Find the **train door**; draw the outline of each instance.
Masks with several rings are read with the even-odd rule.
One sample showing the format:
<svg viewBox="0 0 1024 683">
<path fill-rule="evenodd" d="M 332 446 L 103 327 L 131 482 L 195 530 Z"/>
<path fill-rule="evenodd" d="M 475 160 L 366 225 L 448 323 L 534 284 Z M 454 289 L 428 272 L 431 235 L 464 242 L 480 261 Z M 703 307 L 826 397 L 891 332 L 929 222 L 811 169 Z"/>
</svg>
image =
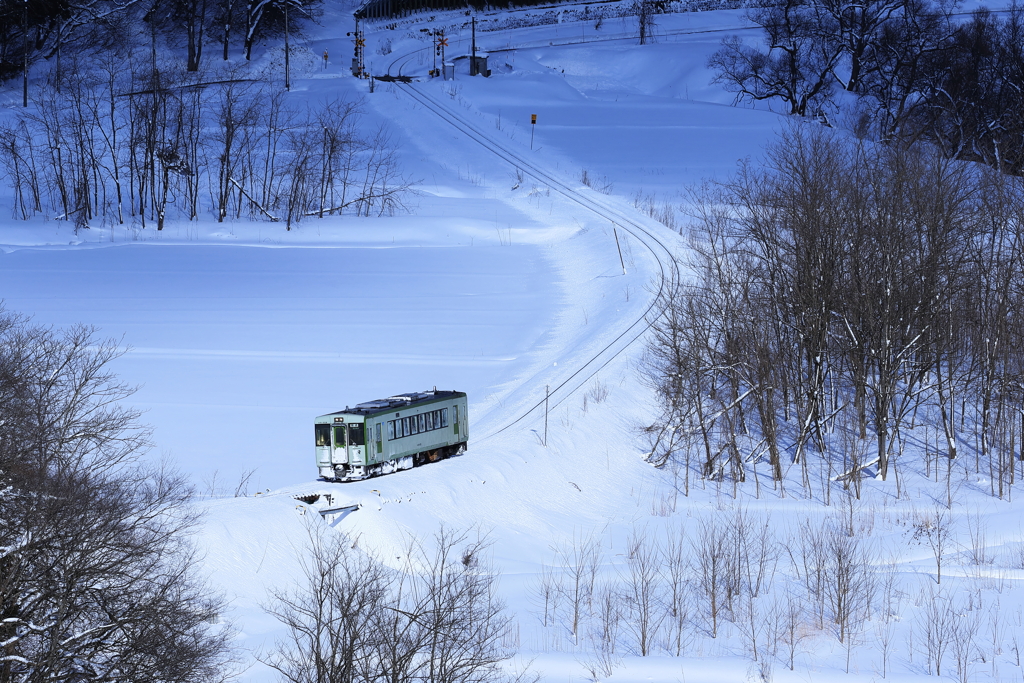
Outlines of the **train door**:
<svg viewBox="0 0 1024 683">
<path fill-rule="evenodd" d="M 365 447 L 366 440 L 364 423 L 353 423 L 348 425 L 349 462 L 354 465 L 360 465 L 369 464 L 369 460 L 366 458 Z"/>
<path fill-rule="evenodd" d="M 332 456 L 332 464 L 347 464 L 349 460 L 347 449 L 347 428 L 345 424 L 339 424 L 334 426 L 333 430 L 334 434 Z"/>
<path fill-rule="evenodd" d="M 460 415 L 459 406 L 457 403 L 454 407 L 453 420 L 453 425 L 454 433 L 457 437 L 460 432 Z"/>
<path fill-rule="evenodd" d="M 315 424 L 315 432 L 316 454 L 317 464 L 319 468 L 330 468 L 332 463 L 331 460 L 331 426 L 328 424 Z"/>
</svg>

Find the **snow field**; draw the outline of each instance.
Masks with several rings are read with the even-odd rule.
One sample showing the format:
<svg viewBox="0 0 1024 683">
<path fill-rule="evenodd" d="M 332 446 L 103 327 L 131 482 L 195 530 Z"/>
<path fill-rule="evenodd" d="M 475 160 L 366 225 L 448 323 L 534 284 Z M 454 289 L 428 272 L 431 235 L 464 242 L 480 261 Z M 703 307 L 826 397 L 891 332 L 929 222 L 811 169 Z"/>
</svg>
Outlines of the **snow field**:
<svg viewBox="0 0 1024 683">
<path fill-rule="evenodd" d="M 673 631 L 663 626 L 651 656 L 640 657 L 626 624 L 606 678 L 612 681 L 728 681 L 765 679 L 769 671 L 755 666 L 743 616 L 755 608 L 754 630 L 802 590 L 800 524 L 853 526 L 871 558 L 871 575 L 880 592 L 888 560 L 897 558 L 892 601 L 863 621 L 848 653 L 830 625 L 802 617 L 794 672 L 789 672 L 782 635 L 770 671 L 775 680 L 877 680 L 882 676 L 881 629 L 892 623 L 886 677 L 901 681 L 930 681 L 924 638 L 937 589 L 950 596 L 959 622 L 978 618 L 977 641 L 963 680 L 1022 679 L 1014 644 L 1022 631 L 1020 516 L 1015 504 L 990 498 L 985 481 L 972 476 L 951 513 L 956 534 L 939 585 L 934 582 L 934 554 L 913 527 L 940 508 L 944 488 L 908 467 L 898 500 L 893 482 L 866 481 L 863 501 L 843 508 L 841 492 L 830 507 L 802 496 L 796 469 L 781 492 L 691 480 L 689 497 L 679 494 L 681 474 L 647 467 L 637 428 L 649 422 L 651 397 L 636 373 L 643 349 L 638 343 L 607 364 L 577 392 L 552 403 L 545 446 L 541 411 L 500 432 L 644 312 L 658 265 L 639 242 L 621 234 L 627 273 L 622 274 L 609 223 L 499 160 L 390 85 L 378 84 L 373 94 L 338 67 L 296 81 L 296 99 L 332 92 L 365 95 L 371 119 L 388 122 L 401 143 L 404 170 L 419 181 L 409 216 L 308 220 L 289 233 L 270 223 L 174 224 L 161 234 L 102 227 L 74 236 L 61 222 L 0 225 L 0 288 L 6 305 L 50 324 L 92 323 L 134 349 L 117 363 L 123 379 L 143 385 L 136 399 L 155 428 L 156 451 L 170 455 L 212 495 L 200 543 L 212 581 L 232 597 L 240 644 L 250 656 L 271 646 L 282 628 L 261 609 L 270 591 L 295 582 L 307 533 L 343 533 L 387 562 L 401 563 L 409 538 L 428 538 L 441 523 L 487 533 L 509 608 L 516 613 L 518 658 L 549 681 L 589 681 L 601 645 L 589 636 L 601 620 L 591 605 L 578 636 L 566 629 L 565 599 L 552 625 L 544 625 L 538 594 L 546 567 L 559 576 L 571 548 L 592 539 L 599 551 L 596 588 L 631 584 L 629 536 L 644 532 L 652 549 L 666 551 L 669 535 L 681 533 L 691 559 L 702 520 L 727 527 L 741 509 L 755 528 L 770 520 L 777 568 L 770 590 L 722 621 L 719 637 L 709 638 L 707 611 L 693 570 L 683 657 L 673 656 Z M 586 29 L 566 24 L 478 34 L 479 47 L 491 54 L 492 77 L 416 84 L 507 146 L 582 188 L 582 172 L 618 211 L 668 206 L 681 222 L 686 185 L 730 173 L 739 158 L 755 157 L 783 122 L 768 110 L 728 106 L 732 96 L 710 84 L 704 61 L 724 32 L 679 34 L 671 31 L 735 28 L 737 11 L 665 16 L 658 43 L 636 48 L 629 40 L 561 46 Z M 339 485 L 313 481 L 311 417 L 365 400 L 435 385 L 470 393 L 470 453 L 435 465 L 368 481 Z M 339 11 L 308 32 L 308 49 L 314 56 L 329 46 L 335 65 L 348 63 L 347 20 Z M 424 44 L 403 27 L 369 32 L 374 71 Z M 362 508 L 330 525 L 293 497 L 319 491 Z M 230 497 L 240 475 L 256 466 L 250 489 L 272 490 L 258 497 Z M 680 250 L 686 241 L 638 213 L 638 219 Z M 253 661 L 244 681 L 272 681 L 274 673 Z M 429 51 L 409 63 L 411 74 L 428 69 Z M 379 56 L 372 47 L 387 39 L 393 52 Z M 529 114 L 539 117 L 531 152 Z M 629 28 L 615 19 L 606 30 L 623 34 Z M 465 51 L 469 34 L 461 30 L 457 49 Z M 511 41 L 533 47 L 504 52 Z M 943 675 L 957 669 L 948 653 Z"/>
</svg>

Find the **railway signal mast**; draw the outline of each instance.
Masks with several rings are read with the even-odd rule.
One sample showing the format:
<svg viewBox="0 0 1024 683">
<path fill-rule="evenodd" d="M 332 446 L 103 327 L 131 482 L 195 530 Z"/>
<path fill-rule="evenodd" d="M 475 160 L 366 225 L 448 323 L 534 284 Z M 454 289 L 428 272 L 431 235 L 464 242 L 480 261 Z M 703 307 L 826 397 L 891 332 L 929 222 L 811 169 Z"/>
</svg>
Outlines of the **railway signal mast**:
<svg viewBox="0 0 1024 683">
<path fill-rule="evenodd" d="M 355 31 L 345 34 L 353 37 L 354 47 L 354 53 L 351 70 L 353 75 L 358 78 L 364 78 L 368 76 L 366 72 L 364 58 L 365 40 L 363 32 L 359 27 L 359 21 L 356 17 Z"/>
<path fill-rule="evenodd" d="M 448 45 L 448 41 L 443 30 L 439 30 L 436 34 L 435 63 L 435 72 L 437 72 L 436 67 L 436 56 L 440 55 L 442 66 L 441 74 L 447 80 L 447 73 L 444 71 L 446 63 L 445 53 L 445 49 Z"/>
</svg>

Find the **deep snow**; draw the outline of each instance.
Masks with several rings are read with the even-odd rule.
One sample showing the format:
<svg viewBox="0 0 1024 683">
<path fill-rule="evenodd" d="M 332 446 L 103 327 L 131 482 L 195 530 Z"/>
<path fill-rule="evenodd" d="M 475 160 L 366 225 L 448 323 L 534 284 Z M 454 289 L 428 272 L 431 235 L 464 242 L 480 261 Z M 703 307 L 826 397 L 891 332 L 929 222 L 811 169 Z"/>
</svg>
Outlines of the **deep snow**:
<svg viewBox="0 0 1024 683">
<path fill-rule="evenodd" d="M 346 532 L 387 561 L 399 563 L 409 538 L 430 536 L 440 523 L 488 532 L 506 596 L 518 619 L 522 657 L 549 681 L 583 681 L 585 652 L 563 632 L 539 626 L 530 590 L 556 544 L 595 533 L 604 551 L 603 577 L 614 577 L 622 563 L 626 536 L 635 528 L 692 527 L 699 515 L 741 506 L 759 517 L 773 515 L 782 536 L 800 520 L 833 514 L 819 502 L 744 489 L 736 502 L 729 487 L 695 486 L 690 499 L 675 494 L 672 474 L 646 466 L 637 427 L 650 420 L 650 394 L 637 377 L 641 342 L 613 358 L 577 392 L 553 402 L 544 448 L 542 411 L 500 432 L 641 316 L 651 300 L 658 263 L 644 245 L 620 231 L 627 274 L 622 273 L 611 223 L 505 163 L 421 107 L 395 85 L 377 84 L 374 93 L 344 70 L 350 48 L 344 11 L 332 10 L 298 47 L 310 72 L 295 82 L 294 99 L 334 93 L 365 97 L 370 120 L 387 121 L 401 144 L 404 171 L 419 182 L 408 216 L 306 220 L 290 233 L 277 223 L 173 224 L 164 231 L 98 228 L 76 235 L 61 221 L 0 223 L 0 291 L 6 306 L 48 324 L 92 323 L 131 349 L 115 366 L 124 380 L 141 385 L 134 400 L 155 428 L 155 452 L 170 455 L 209 494 L 200 542 L 212 580 L 232 598 L 240 645 L 251 655 L 280 635 L 280 626 L 260 610 L 268 591 L 294 581 L 305 534 Z M 489 52 L 493 77 L 470 79 L 461 60 L 455 82 L 423 81 L 415 85 L 513 151 L 630 215 L 675 249 L 685 249 L 685 240 L 632 208 L 638 195 L 657 207 L 681 205 L 686 185 L 731 173 L 740 158 L 755 157 L 785 121 L 765 107 L 732 106 L 732 96 L 712 84 L 704 62 L 726 31 L 743 26 L 740 11 L 659 16 L 656 43 L 634 46 L 628 20 L 609 20 L 600 32 L 578 22 L 477 34 L 481 50 Z M 442 463 L 365 482 L 337 485 L 314 481 L 311 418 L 359 401 L 435 386 L 469 392 L 472 438 L 468 454 Z M 741 638 L 733 632 L 715 641 L 697 638 L 684 658 L 623 656 L 613 681 L 737 681 L 751 674 Z M 929 484 L 910 474 L 908 499 L 894 501 L 892 483 L 867 482 L 863 518 L 871 518 L 879 546 L 904 550 L 901 566 L 909 603 L 924 597 L 931 555 L 906 539 L 909 510 L 930 507 Z M 378 74 L 402 59 L 403 73 L 424 76 L 430 57 L 417 28 L 463 23 L 461 13 L 368 29 L 370 64 Z M 776 663 L 777 680 L 878 679 L 878 657 L 869 637 L 855 649 L 854 669 L 843 674 L 844 649 L 823 632 L 806 642 L 795 673 Z M 985 496 L 983 481 L 963 489 L 964 508 L 985 514 L 993 553 L 1011 552 L 1021 539 L 1017 508 Z M 292 496 L 323 491 L 362 508 L 329 527 Z M 1021 570 L 998 569 L 1004 614 L 1020 609 Z M 905 640 L 898 640 L 894 679 L 926 680 Z M 259 497 L 230 497 L 241 474 L 252 468 Z M 1021 676 L 1005 650 L 994 678 L 1013 681 Z M 272 672 L 254 662 L 244 681 L 273 680 Z M 336 56 L 325 74 L 315 68 L 324 48 Z M 468 30 L 458 30 L 454 50 L 468 50 Z M 583 171 L 609 196 L 582 187 Z M 531 151 L 529 115 L 539 116 Z M 970 574 L 953 559 L 949 576 Z M 2 94 L 9 107 L 17 94 L 8 87 Z"/>
</svg>

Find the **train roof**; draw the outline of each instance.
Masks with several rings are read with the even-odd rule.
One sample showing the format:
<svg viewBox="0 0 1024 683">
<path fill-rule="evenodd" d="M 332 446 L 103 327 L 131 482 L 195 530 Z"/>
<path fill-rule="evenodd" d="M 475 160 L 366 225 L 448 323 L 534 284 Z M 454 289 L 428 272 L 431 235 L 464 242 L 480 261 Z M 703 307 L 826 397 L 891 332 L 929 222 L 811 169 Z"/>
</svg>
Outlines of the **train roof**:
<svg viewBox="0 0 1024 683">
<path fill-rule="evenodd" d="M 424 404 L 442 400 L 467 397 L 465 392 L 432 389 L 428 391 L 411 392 L 400 394 L 386 398 L 360 403 L 355 406 L 323 415 L 318 417 L 328 417 L 336 415 L 362 415 L 367 416 L 399 409 L 410 408 Z"/>
</svg>

